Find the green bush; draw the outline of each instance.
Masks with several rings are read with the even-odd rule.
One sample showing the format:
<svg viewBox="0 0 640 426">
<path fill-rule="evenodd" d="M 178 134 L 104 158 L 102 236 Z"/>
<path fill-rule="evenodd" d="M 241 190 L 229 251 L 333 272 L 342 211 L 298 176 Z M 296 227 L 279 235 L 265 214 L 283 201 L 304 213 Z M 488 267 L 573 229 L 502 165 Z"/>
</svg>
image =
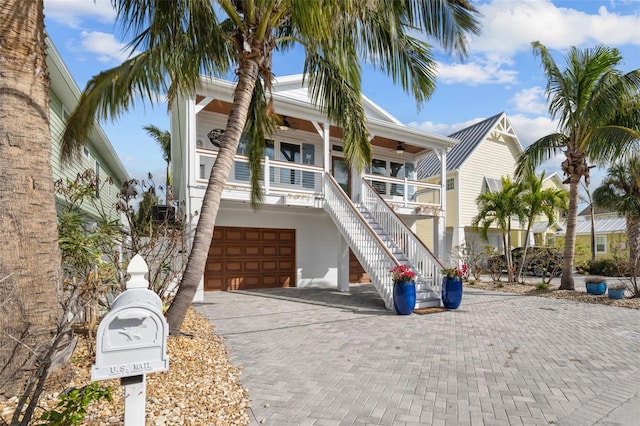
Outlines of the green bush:
<svg viewBox="0 0 640 426">
<path fill-rule="evenodd" d="M 67 393 L 61 396 L 60 401 L 56 406 L 60 411 L 54 410 L 43 413 L 40 419 L 46 421 L 43 425 L 56 426 L 80 425 L 83 422 L 86 414 L 86 409 L 91 402 L 105 399 L 110 402 L 112 401 L 111 389 L 102 387 L 97 382 L 93 382 L 88 385 L 81 388 L 74 388 Z"/>
<path fill-rule="evenodd" d="M 590 261 L 585 269 L 590 275 L 597 275 L 614 277 L 623 276 L 627 266 L 623 260 L 618 260 L 611 258 L 605 258 L 603 259 L 598 259 L 594 261 Z"/>
</svg>

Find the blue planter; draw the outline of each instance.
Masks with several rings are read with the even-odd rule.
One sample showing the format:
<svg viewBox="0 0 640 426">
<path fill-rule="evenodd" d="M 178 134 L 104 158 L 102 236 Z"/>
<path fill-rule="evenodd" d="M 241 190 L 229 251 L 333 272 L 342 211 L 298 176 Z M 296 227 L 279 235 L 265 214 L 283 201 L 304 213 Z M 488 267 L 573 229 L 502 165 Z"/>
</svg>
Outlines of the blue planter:
<svg viewBox="0 0 640 426">
<path fill-rule="evenodd" d="M 623 299 L 625 296 L 625 289 L 613 289 L 609 288 L 608 291 L 608 297 L 611 299 Z"/>
<path fill-rule="evenodd" d="M 587 282 L 586 284 L 585 282 L 587 293 L 595 295 L 602 295 L 606 292 L 607 286 L 606 282 L 595 282 L 591 283 Z"/>
<path fill-rule="evenodd" d="M 456 309 L 460 306 L 463 292 L 462 282 L 460 278 L 455 278 L 443 277 L 442 284 L 442 300 L 443 306 L 447 309 Z"/>
<path fill-rule="evenodd" d="M 412 313 L 415 307 L 416 297 L 416 292 L 415 283 L 412 281 L 394 281 L 393 294 L 393 302 L 395 311 L 399 315 L 408 315 Z"/>
</svg>

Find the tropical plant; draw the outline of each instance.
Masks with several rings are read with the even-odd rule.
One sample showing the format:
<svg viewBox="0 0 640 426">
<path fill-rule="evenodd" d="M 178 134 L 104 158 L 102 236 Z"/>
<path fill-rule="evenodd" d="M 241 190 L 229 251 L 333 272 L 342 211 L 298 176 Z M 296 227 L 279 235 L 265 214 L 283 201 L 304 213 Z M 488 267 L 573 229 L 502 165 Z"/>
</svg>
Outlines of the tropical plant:
<svg viewBox="0 0 640 426">
<path fill-rule="evenodd" d="M 516 174 L 521 175 L 531 172 L 543 162 L 562 152 L 566 157 L 561 166 L 569 187 L 569 201 L 561 282 L 560 289 L 575 290 L 573 272 L 579 184 L 582 179 L 589 185 L 590 164 L 601 165 L 625 152 L 640 136 L 640 132 L 628 126 L 637 126 L 637 108 L 627 108 L 635 104 L 640 87 L 640 68 L 624 74 L 616 68 L 623 60 L 618 50 L 600 45 L 590 49 L 580 50 L 574 47 L 570 48 L 565 57 L 567 69 L 561 70 L 545 46 L 538 42 L 532 42 L 534 55 L 539 56 L 547 79 L 546 91 L 551 118 L 559 120 L 558 131 L 542 137 L 529 146 L 519 158 Z"/>
<path fill-rule="evenodd" d="M 388 271 L 392 274 L 393 281 L 413 281 L 416 276 L 416 272 L 412 271 L 410 267 L 406 265 L 398 265 Z"/>
<path fill-rule="evenodd" d="M 488 235 L 490 227 L 495 227 L 499 229 L 502 235 L 503 248 L 508 278 L 508 282 L 514 282 L 514 272 L 513 261 L 510 250 L 511 244 L 512 219 L 516 217 L 521 224 L 526 219 L 526 212 L 522 202 L 521 195 L 524 187 L 508 177 L 501 177 L 501 189 L 498 191 L 487 191 L 480 194 L 476 199 L 479 209 L 478 214 L 472 219 L 472 224 L 476 229 L 484 240 L 488 242 Z"/>
<path fill-rule="evenodd" d="M 640 242 L 640 156 L 630 156 L 619 161 L 610 167 L 600 186 L 593 191 L 593 199 L 596 206 L 602 207 L 613 210 L 624 216 L 626 220 L 627 230 L 627 240 L 629 247 L 629 258 L 631 262 L 631 272 L 637 275 L 637 261 L 639 256 Z"/>
<path fill-rule="evenodd" d="M 431 38 L 447 50 L 466 55 L 467 34 L 479 32 L 477 12 L 468 0 L 407 1 L 375 0 L 364 2 L 281 0 L 212 1 L 208 0 L 169 2 L 162 0 L 113 0 L 117 13 L 117 21 L 134 36 L 130 47 L 143 51 L 119 66 L 98 75 L 89 82 L 76 109 L 69 117 L 64 135 L 64 151 L 68 156 L 80 145 L 95 119 L 114 118 L 128 109 L 139 94 L 152 99 L 156 93 L 166 93 L 170 103 L 181 93 L 194 93 L 201 74 L 223 76 L 231 69 L 235 69 L 237 81 L 227 123 L 204 197 L 189 259 L 175 299 L 167 313 L 171 333 L 178 332 L 202 277 L 224 186 L 232 166 L 240 138 L 243 134 L 248 139 L 253 201 L 259 201 L 260 155 L 263 151 L 265 134 L 272 130 L 277 120 L 269 99 L 273 80 L 272 63 L 274 48 L 286 52 L 300 45 L 305 52 L 304 73 L 311 97 L 331 122 L 342 129 L 345 159 L 360 169 L 370 162 L 371 153 L 361 100 L 361 62 L 366 61 L 390 76 L 420 103 L 428 99 L 435 86 L 434 62 L 431 56 L 431 45 L 420 39 Z M 219 21 L 218 14 L 224 15 L 224 22 Z"/>
<path fill-rule="evenodd" d="M 2 238 L 2 248 L 0 252 L 0 396 L 12 396 L 22 392 L 33 371 L 39 368 L 45 355 L 53 345 L 53 338 L 62 310 L 58 303 L 57 290 L 59 286 L 60 266 L 51 162 L 51 135 L 49 127 L 49 79 L 46 69 L 45 39 L 43 13 L 43 0 L 24 1 L 8 0 L 0 2 L 0 90 L 0 196 L 2 203 L 0 217 L 0 234 Z"/>
<path fill-rule="evenodd" d="M 163 130 L 154 125 L 147 125 L 142 127 L 147 133 L 151 137 L 158 143 L 162 150 L 163 158 L 166 164 L 166 173 L 165 190 L 166 198 L 165 202 L 168 206 L 171 204 L 173 197 L 171 188 L 172 182 L 170 170 L 171 156 L 171 135 L 169 131 Z"/>
<path fill-rule="evenodd" d="M 558 211 L 562 211 L 566 212 L 568 195 L 566 191 L 560 189 L 552 188 L 543 189 L 542 185 L 545 177 L 544 171 L 539 177 L 533 174 L 525 176 L 521 183 L 523 190 L 520 196 L 522 201 L 527 224 L 524 240 L 523 252 L 517 273 L 518 278 L 522 277 L 523 268 L 526 262 L 527 252 L 529 244 L 529 235 L 533 224 L 536 218 L 541 215 L 545 216 L 548 222 L 548 226 L 552 226 L 556 220 L 556 215 Z"/>
<path fill-rule="evenodd" d="M 468 268 L 466 264 L 462 264 L 461 266 L 455 266 L 448 268 L 444 268 L 441 272 L 444 277 L 453 278 L 461 278 L 467 274 L 468 270 Z"/>
</svg>

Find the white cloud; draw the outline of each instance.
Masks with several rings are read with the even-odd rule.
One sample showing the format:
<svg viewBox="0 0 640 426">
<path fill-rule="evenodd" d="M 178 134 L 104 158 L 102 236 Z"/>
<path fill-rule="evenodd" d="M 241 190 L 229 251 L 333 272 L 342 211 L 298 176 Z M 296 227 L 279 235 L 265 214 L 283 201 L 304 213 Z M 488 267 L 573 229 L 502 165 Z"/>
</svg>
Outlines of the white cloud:
<svg viewBox="0 0 640 426">
<path fill-rule="evenodd" d="M 543 114 L 547 111 L 547 107 L 544 89 L 537 87 L 531 87 L 533 88 L 523 89 L 516 93 L 510 101 L 515 107 L 516 111 L 524 113 Z"/>
<path fill-rule="evenodd" d="M 117 15 L 109 0 L 44 0 L 45 15 L 48 19 L 52 19 L 71 28 L 78 28 L 84 19 L 92 19 L 107 23 L 112 23 Z"/>
<path fill-rule="evenodd" d="M 113 34 L 95 31 L 81 31 L 81 45 L 84 50 L 89 53 L 96 54 L 99 61 L 105 63 L 120 63 L 127 59 L 130 56 L 129 51 L 125 43 L 118 41 Z M 137 54 L 135 51 L 133 55 Z"/>
<path fill-rule="evenodd" d="M 499 53 L 512 55 L 519 51 L 526 51 L 530 49 L 530 42 L 537 40 L 552 49 L 564 49 L 571 46 L 590 45 L 601 43 L 607 45 L 616 45 L 625 44 L 636 45 L 640 44 L 639 30 L 640 26 L 640 16 L 636 14 L 623 15 L 611 12 L 604 5 L 600 7 L 597 14 L 590 14 L 570 8 L 556 6 L 549 0 L 494 0 L 479 6 L 479 10 L 482 14 L 482 35 L 470 41 L 471 51 Z"/>
<path fill-rule="evenodd" d="M 557 131 L 558 120 L 552 120 L 546 116 L 529 117 L 521 114 L 516 114 L 508 116 L 521 143 L 525 148 L 537 140 L 544 136 Z"/>
<path fill-rule="evenodd" d="M 411 122 L 406 125 L 409 127 L 414 128 L 425 132 L 430 133 L 441 135 L 449 135 L 457 131 L 470 126 L 479 122 L 487 118 L 476 118 L 463 122 L 451 124 L 441 123 L 436 123 L 429 121 L 424 122 L 420 123 L 416 122 Z"/>
<path fill-rule="evenodd" d="M 480 84 L 507 84 L 514 83 L 517 79 L 518 71 L 505 69 L 502 66 L 510 61 L 500 60 L 491 60 L 487 58 L 474 58 L 473 62 L 450 64 L 438 63 L 437 76 L 438 82 L 446 84 L 465 84 L 474 86 Z"/>
</svg>

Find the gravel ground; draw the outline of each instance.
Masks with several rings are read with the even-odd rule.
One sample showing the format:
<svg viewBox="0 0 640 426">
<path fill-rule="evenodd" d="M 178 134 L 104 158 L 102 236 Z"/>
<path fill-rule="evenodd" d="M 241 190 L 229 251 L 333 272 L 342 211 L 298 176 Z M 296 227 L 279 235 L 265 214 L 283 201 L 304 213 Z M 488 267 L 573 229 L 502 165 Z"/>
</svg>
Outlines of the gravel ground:
<svg viewBox="0 0 640 426">
<path fill-rule="evenodd" d="M 166 372 L 147 375 L 147 425 L 249 425 L 248 407 L 250 402 L 247 390 L 243 388 L 239 380 L 240 370 L 229 363 L 227 351 L 221 339 L 214 334 L 212 325 L 202 316 L 191 309 L 183 325 L 183 331 L 194 336 L 169 337 L 168 352 L 170 359 L 170 369 Z M 539 290 L 537 286 L 539 279 L 529 278 L 525 284 L 507 284 L 503 282 L 493 282 L 484 275 L 480 281 L 464 282 L 465 287 L 544 297 L 562 298 L 580 302 L 606 304 L 640 310 L 640 298 L 629 298 L 631 292 L 627 291 L 627 298 L 619 300 L 608 299 L 607 295 L 597 296 L 587 294 L 581 281 L 576 283 L 576 291 L 558 290 L 559 279 L 553 279 L 549 289 Z M 72 359 L 69 375 L 72 381 L 53 381 L 41 403 L 41 407 L 34 418 L 38 418 L 43 409 L 53 409 L 59 400 L 58 394 L 69 387 L 80 387 L 90 383 L 90 370 L 95 358 L 93 353 L 95 342 L 81 335 Z M 105 402 L 93 403 L 89 406 L 84 424 L 91 425 L 123 424 L 123 389 L 117 380 L 100 382 L 103 386 L 112 386 L 114 399 L 111 403 Z M 9 422 L 14 409 L 17 398 L 0 402 L 0 417 Z"/>
<path fill-rule="evenodd" d="M 508 284 L 504 281 L 500 282 L 494 282 L 488 277 L 482 276 L 481 280 L 465 282 L 464 286 L 470 288 L 475 288 L 542 297 L 546 297 L 572 300 L 585 303 L 600 304 L 604 304 L 633 309 L 640 309 L 640 298 L 631 298 L 631 292 L 627 289 L 625 299 L 609 299 L 606 293 L 603 295 L 592 295 L 587 293 L 582 279 L 576 279 L 575 286 L 575 291 L 559 290 L 560 278 L 553 278 L 548 289 L 538 289 L 537 285 L 541 282 L 541 278 L 527 277 L 525 284 L 514 283 Z M 617 283 L 629 285 L 623 279 L 607 278 L 609 284 Z"/>
<path fill-rule="evenodd" d="M 170 360 L 170 369 L 166 372 L 147 374 L 146 379 L 147 402 L 146 407 L 147 425 L 247 425 L 249 421 L 248 411 L 249 403 L 248 392 L 241 385 L 239 379 L 240 371 L 228 361 L 228 354 L 221 339 L 213 333 L 213 326 L 202 316 L 191 309 L 183 324 L 182 331 L 194 336 L 170 336 L 167 345 L 167 350 Z M 71 382 L 58 383 L 54 380 L 41 401 L 42 407 L 48 409 L 55 407 L 60 392 L 69 387 L 82 387 L 90 382 L 90 369 L 95 360 L 95 341 L 80 335 L 79 341 L 73 355 L 70 370 Z M 123 387 L 119 385 L 119 380 L 107 380 L 100 383 L 104 386 L 112 386 L 113 402 L 100 401 L 92 403 L 88 409 L 84 425 L 110 425 L 123 423 Z M 8 423 L 14 411 L 17 397 L 6 401 L 0 401 L 0 414 Z M 34 419 L 38 419 L 43 409 L 39 409 Z"/>
</svg>

